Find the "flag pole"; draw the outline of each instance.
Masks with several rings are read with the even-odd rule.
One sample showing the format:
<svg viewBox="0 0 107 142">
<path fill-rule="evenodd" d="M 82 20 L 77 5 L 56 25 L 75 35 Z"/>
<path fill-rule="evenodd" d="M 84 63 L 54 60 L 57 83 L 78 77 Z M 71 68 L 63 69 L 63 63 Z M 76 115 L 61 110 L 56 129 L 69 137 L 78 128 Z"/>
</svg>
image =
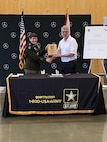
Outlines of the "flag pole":
<svg viewBox="0 0 107 142">
<path fill-rule="evenodd" d="M 22 12 L 20 26 L 20 39 L 19 52 L 19 68 L 22 70 L 24 68 L 25 62 L 24 55 L 24 51 L 26 48 L 26 37 L 25 28 L 23 16 L 24 16 L 23 9 L 24 11 L 24 3 L 21 4 L 22 10 Z"/>
</svg>

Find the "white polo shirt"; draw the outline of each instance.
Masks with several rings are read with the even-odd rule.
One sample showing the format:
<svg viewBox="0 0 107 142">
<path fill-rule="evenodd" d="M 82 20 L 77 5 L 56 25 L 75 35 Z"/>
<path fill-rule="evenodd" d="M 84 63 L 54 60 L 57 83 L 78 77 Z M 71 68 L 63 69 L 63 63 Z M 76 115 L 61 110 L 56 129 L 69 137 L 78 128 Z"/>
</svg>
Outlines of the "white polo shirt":
<svg viewBox="0 0 107 142">
<path fill-rule="evenodd" d="M 58 48 L 58 53 L 61 54 L 65 54 L 72 53 L 75 55 L 71 57 L 61 57 L 61 61 L 63 62 L 67 62 L 77 59 L 77 53 L 78 45 L 76 40 L 74 40 L 76 39 L 70 36 L 67 38 L 67 40 L 62 39 L 59 43 Z"/>
</svg>

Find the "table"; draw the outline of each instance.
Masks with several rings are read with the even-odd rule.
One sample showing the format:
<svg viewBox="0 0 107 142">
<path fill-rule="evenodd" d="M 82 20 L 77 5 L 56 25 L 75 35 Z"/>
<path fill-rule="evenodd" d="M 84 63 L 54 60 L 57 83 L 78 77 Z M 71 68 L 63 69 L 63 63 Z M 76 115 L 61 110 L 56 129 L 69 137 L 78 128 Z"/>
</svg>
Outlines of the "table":
<svg viewBox="0 0 107 142">
<path fill-rule="evenodd" d="M 82 74 L 75 74 L 69 75 L 71 74 L 63 75 L 29 75 L 19 76 L 11 74 L 7 77 L 6 82 L 7 80 L 7 92 L 5 96 L 3 112 L 3 117 L 5 117 L 13 115 L 35 115 L 39 114 L 43 115 L 52 114 L 105 114 L 106 112 L 101 82 L 101 78 L 99 76 L 92 74 L 84 74 L 80 73 Z"/>
</svg>

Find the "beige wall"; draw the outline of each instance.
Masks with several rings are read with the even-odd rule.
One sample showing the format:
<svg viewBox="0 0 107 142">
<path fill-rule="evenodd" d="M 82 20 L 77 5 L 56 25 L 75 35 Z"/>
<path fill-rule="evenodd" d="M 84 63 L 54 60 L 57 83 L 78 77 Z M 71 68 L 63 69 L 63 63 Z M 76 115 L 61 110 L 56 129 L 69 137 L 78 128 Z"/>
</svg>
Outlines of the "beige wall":
<svg viewBox="0 0 107 142">
<path fill-rule="evenodd" d="M 40 14 L 47 15 L 51 15 L 49 14 L 55 15 L 59 14 L 64 15 L 66 11 L 67 6 L 69 10 L 69 14 L 91 14 L 91 23 L 94 24 L 102 24 L 103 22 L 103 17 L 106 16 L 107 16 L 107 0 L 0 0 L 0 14 L 21 14 L 22 8 L 22 3 L 24 3 L 24 14 L 35 15 L 42 15 Z M 96 72 L 95 73 L 99 72 L 97 68 L 101 65 L 96 64 L 99 62 L 95 60 L 94 62 L 93 60 L 92 72 Z M 101 66 L 100 69 L 102 72 Z"/>
</svg>

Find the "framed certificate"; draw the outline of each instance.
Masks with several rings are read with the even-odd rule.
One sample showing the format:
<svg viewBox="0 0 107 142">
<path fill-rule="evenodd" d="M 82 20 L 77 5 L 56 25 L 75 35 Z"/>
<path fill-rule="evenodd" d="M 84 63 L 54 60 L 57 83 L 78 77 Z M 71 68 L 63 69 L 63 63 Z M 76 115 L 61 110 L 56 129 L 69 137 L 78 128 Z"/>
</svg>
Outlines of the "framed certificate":
<svg viewBox="0 0 107 142">
<path fill-rule="evenodd" d="M 47 47 L 47 51 L 49 56 L 51 56 L 55 54 L 57 54 L 57 45 L 55 44 L 48 44 Z"/>
</svg>

